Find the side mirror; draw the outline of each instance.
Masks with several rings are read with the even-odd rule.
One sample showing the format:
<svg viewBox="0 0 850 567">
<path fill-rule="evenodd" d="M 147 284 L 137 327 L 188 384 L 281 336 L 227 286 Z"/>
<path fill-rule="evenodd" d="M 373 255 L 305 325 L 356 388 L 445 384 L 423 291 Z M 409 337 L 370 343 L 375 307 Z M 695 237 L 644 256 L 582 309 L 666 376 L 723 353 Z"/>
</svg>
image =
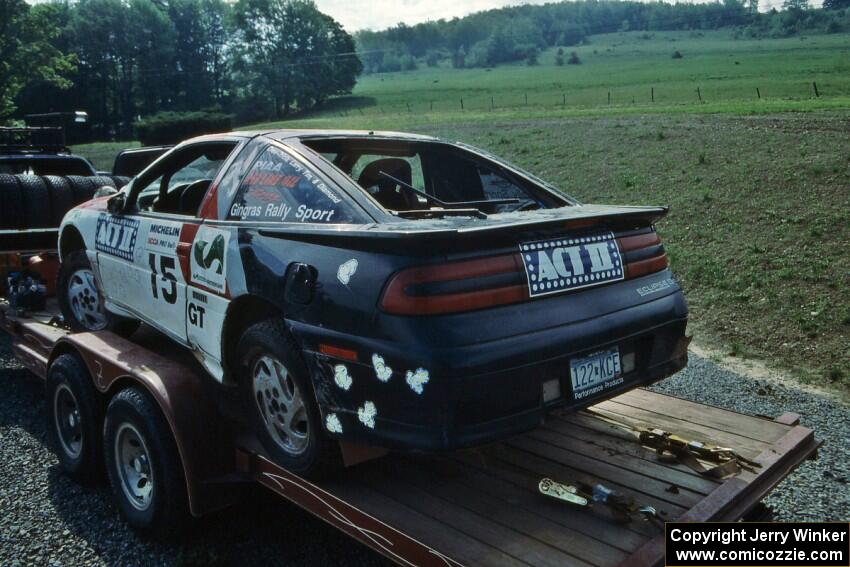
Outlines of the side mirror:
<svg viewBox="0 0 850 567">
<path fill-rule="evenodd" d="M 107 201 L 107 209 L 110 213 L 115 215 L 119 215 L 123 213 L 126 202 L 126 199 L 124 193 L 117 193 Z"/>
</svg>

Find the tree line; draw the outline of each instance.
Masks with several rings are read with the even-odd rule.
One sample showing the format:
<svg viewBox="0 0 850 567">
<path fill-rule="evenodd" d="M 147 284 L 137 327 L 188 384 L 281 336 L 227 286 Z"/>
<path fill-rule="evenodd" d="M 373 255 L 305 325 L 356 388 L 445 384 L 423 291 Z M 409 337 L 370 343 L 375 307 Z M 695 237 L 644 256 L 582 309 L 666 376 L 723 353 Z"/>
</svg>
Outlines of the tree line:
<svg viewBox="0 0 850 567">
<path fill-rule="evenodd" d="M 587 42 L 589 35 L 622 31 L 708 30 L 734 26 L 740 28 L 740 33 L 753 37 L 782 37 L 809 30 L 836 32 L 846 30 L 850 0 L 825 0 L 823 10 L 811 10 L 807 0 L 762 0 L 761 11 L 758 0 L 725 0 L 702 4 L 603 0 L 588 0 L 540 5 L 523 5 L 478 12 L 462 18 L 431 21 L 411 26 L 402 24 L 380 31 L 365 30 L 354 34 L 366 73 L 388 72 L 413 69 L 420 64 L 436 66 L 446 59 L 455 67 L 486 67 L 524 59 L 533 65 L 540 50 L 551 47 L 567 47 Z"/>
<path fill-rule="evenodd" d="M 164 111 L 189 111 L 212 109 L 235 114 L 240 121 L 263 120 L 322 105 L 330 96 L 350 93 L 362 69 L 353 38 L 334 19 L 320 12 L 311 0 L 103 0 L 55 1 L 30 6 L 23 0 L 0 0 L 0 121 L 29 113 L 81 110 L 88 111 L 94 137 L 132 136 L 132 124 L 140 118 Z"/>
</svg>

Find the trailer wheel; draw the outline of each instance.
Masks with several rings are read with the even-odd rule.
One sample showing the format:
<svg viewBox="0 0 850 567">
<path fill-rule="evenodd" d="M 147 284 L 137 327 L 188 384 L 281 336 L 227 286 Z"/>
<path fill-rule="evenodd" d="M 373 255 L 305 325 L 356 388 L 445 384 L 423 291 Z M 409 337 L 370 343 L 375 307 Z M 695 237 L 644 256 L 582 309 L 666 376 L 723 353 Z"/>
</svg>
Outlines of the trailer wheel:
<svg viewBox="0 0 850 567">
<path fill-rule="evenodd" d="M 107 408 L 104 430 L 104 448 L 105 464 L 115 502 L 123 518 L 134 528 L 158 537 L 173 535 L 183 527 L 189 518 L 188 497 L 182 463 L 171 431 L 157 404 L 142 389 L 131 387 L 120 392 L 114 397 Z"/>
<path fill-rule="evenodd" d="M 85 251 L 79 250 L 69 253 L 62 262 L 57 279 L 57 295 L 62 314 L 66 323 L 73 331 L 90 331 L 109 330 L 127 338 L 139 327 L 140 321 L 116 315 L 105 309 L 102 295 L 96 284 L 94 273 Z"/>
<path fill-rule="evenodd" d="M 307 368 L 294 341 L 285 329 L 282 320 L 261 321 L 249 327 L 241 337 L 237 349 L 241 356 L 239 384 L 245 408 L 250 416 L 254 430 L 266 450 L 276 463 L 299 475 L 309 478 L 317 478 L 329 475 L 341 467 L 341 458 L 337 444 L 325 435 Z"/>
<path fill-rule="evenodd" d="M 62 468 L 69 477 L 82 484 L 92 484 L 101 479 L 102 468 L 101 425 L 101 411 L 98 404 L 98 393 L 91 381 L 90 375 L 81 360 L 73 354 L 63 354 L 55 359 L 49 369 L 46 382 L 47 414 L 47 428 L 57 450 L 57 455 Z"/>
</svg>

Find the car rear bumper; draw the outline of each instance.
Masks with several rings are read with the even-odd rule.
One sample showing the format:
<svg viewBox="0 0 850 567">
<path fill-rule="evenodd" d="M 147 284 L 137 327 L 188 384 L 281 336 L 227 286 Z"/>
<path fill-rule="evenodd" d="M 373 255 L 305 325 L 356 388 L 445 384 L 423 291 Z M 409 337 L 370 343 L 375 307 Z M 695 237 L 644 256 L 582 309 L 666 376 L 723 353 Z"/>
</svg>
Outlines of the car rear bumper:
<svg viewBox="0 0 850 567">
<path fill-rule="evenodd" d="M 552 408 L 580 409 L 641 385 L 651 384 L 676 372 L 687 365 L 687 307 L 680 290 L 656 300 L 588 320 L 493 341 L 456 347 L 401 344 L 336 333 L 322 328 L 291 322 L 293 331 L 302 344 L 313 374 L 317 397 L 324 418 L 334 413 L 342 431 L 331 434 L 347 441 L 398 449 L 432 451 L 453 449 L 485 443 L 525 431 L 542 424 Z M 569 372 L 569 359 L 617 345 L 622 355 L 635 352 L 635 370 L 622 375 L 623 380 L 587 398 L 574 399 Z M 543 384 L 555 380 L 562 395 L 544 402 Z M 349 357 L 321 351 L 320 344 L 350 350 Z M 373 361 L 392 369 L 380 378 Z"/>
</svg>

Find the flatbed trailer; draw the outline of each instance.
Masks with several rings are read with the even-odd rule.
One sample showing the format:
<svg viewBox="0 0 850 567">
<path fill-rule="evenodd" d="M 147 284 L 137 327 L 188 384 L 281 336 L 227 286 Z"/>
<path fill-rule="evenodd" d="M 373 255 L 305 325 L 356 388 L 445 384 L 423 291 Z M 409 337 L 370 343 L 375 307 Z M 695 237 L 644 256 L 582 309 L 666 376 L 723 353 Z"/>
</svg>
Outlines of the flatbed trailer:
<svg viewBox="0 0 850 567">
<path fill-rule="evenodd" d="M 651 566 L 663 563 L 663 530 L 656 524 L 640 518 L 620 524 L 596 510 L 580 509 L 539 494 L 537 486 L 544 476 L 565 483 L 602 484 L 657 510 L 662 519 L 685 521 L 736 521 L 746 516 L 763 497 L 803 461 L 814 456 L 819 444 L 812 431 L 800 425 L 798 415 L 788 413 L 773 419 L 751 416 L 640 389 L 593 406 L 593 412 L 553 413 L 544 426 L 526 434 L 480 448 L 435 455 L 388 454 L 377 459 L 375 449 L 342 446 L 346 464 L 354 464 L 332 480 L 312 483 L 272 463 L 249 433 L 234 425 L 205 374 L 186 350 L 145 327 L 128 340 L 108 332 L 71 333 L 53 323 L 56 309 L 19 318 L 0 308 L 0 326 L 12 335 L 15 356 L 38 377 L 45 378 L 56 356 L 71 353 L 83 360 L 97 390 L 106 400 L 128 386 L 140 386 L 158 403 L 176 442 L 185 477 L 191 514 L 196 517 L 234 504 L 245 482 L 259 483 L 398 564 L 415 565 Z M 680 464 L 659 461 L 652 450 L 642 446 L 625 431 L 600 415 L 624 423 L 649 425 L 687 437 L 733 448 L 762 466 L 727 479 L 710 478 Z"/>
</svg>

